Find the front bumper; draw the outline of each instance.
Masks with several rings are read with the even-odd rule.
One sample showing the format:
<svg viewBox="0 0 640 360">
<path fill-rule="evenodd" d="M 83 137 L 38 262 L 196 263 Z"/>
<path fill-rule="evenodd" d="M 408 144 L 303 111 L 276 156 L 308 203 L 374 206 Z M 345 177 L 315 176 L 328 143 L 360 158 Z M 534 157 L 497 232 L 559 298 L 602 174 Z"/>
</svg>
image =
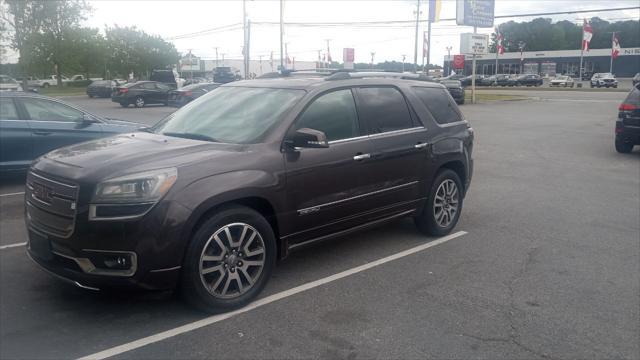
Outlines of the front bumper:
<svg viewBox="0 0 640 360">
<path fill-rule="evenodd" d="M 142 217 L 136 220 L 104 221 L 89 221 L 87 200 L 90 196 L 92 187 L 69 182 L 43 174 L 36 174 L 32 171 L 28 173 L 25 200 L 25 220 L 28 232 L 27 250 L 31 258 L 44 269 L 81 287 L 97 289 L 119 287 L 135 287 L 153 290 L 173 289 L 178 282 L 186 241 L 181 240 L 182 226 L 190 214 L 189 210 L 174 202 L 166 201 L 158 204 Z M 49 203 L 41 201 L 45 197 Z"/>
</svg>

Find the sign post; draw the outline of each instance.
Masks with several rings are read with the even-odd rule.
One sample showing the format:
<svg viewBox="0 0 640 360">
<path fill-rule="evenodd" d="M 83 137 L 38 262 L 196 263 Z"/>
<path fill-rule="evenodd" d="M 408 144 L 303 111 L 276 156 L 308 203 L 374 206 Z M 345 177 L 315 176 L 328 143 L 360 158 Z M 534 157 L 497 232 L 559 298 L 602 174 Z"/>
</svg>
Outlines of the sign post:
<svg viewBox="0 0 640 360">
<path fill-rule="evenodd" d="M 474 26 L 473 39 L 470 43 L 476 42 L 477 30 L 478 27 L 493 27 L 494 21 L 495 0 L 457 0 L 456 5 L 456 21 L 457 25 Z M 461 53 L 472 53 L 472 79 L 471 83 L 472 89 L 472 103 L 476 103 L 475 94 L 476 62 L 476 55 L 486 53 L 488 44 L 488 36 L 483 49 L 480 45 L 473 46 L 472 51 L 467 51 L 470 50 L 468 45 L 463 44 L 464 37 L 472 34 L 462 34 L 461 41 Z"/>
<path fill-rule="evenodd" d="M 474 27 L 474 33 L 467 33 L 461 34 L 460 49 L 461 54 L 472 54 L 472 76 L 471 83 L 472 99 L 472 103 L 475 103 L 475 90 L 476 68 L 476 55 L 484 54 L 488 54 L 488 36 L 481 34 L 477 34 L 477 29 L 478 28 Z"/>
</svg>

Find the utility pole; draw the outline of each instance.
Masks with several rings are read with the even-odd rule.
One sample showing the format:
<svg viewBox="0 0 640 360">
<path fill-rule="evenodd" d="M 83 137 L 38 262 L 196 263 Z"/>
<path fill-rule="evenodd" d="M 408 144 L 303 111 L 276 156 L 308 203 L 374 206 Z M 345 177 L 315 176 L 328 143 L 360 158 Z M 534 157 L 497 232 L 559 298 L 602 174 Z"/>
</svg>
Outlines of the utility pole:
<svg viewBox="0 0 640 360">
<path fill-rule="evenodd" d="M 284 68 L 284 57 L 283 42 L 284 27 L 283 23 L 284 5 L 284 0 L 280 0 L 280 66 L 281 72 Z"/>
<path fill-rule="evenodd" d="M 263 73 L 262 62 L 263 55 L 259 55 L 259 63 L 260 75 L 264 74 Z"/>
<path fill-rule="evenodd" d="M 245 58 L 246 56 L 246 66 L 245 77 L 246 79 L 249 75 L 251 69 L 250 68 L 250 50 L 251 36 L 250 38 L 251 30 L 251 22 L 249 18 L 247 21 L 247 29 L 248 27 L 247 34 L 247 39 L 245 53 L 246 53 Z"/>
<path fill-rule="evenodd" d="M 404 53 L 402 56 L 402 70 L 403 74 L 405 70 L 405 62 L 406 56 Z"/>
<path fill-rule="evenodd" d="M 414 56 L 414 72 L 417 73 L 417 69 L 418 63 L 417 59 L 418 49 L 418 33 L 419 27 L 420 7 L 420 0 L 417 0 L 417 8 L 415 12 L 416 17 L 415 32 Z"/>
<path fill-rule="evenodd" d="M 216 67 L 220 66 L 218 64 L 218 47 L 214 47 L 215 51 L 215 63 Z"/>
<path fill-rule="evenodd" d="M 330 43 L 331 39 L 325 39 L 327 46 L 327 60 L 326 58 L 327 64 L 327 68 L 330 68 L 331 61 L 330 48 Z"/>
<path fill-rule="evenodd" d="M 246 6 L 246 0 L 242 0 L 243 12 L 243 52 L 244 70 L 244 74 L 246 80 L 248 73 L 248 36 Z"/>
<path fill-rule="evenodd" d="M 448 74 L 452 73 L 451 72 L 451 65 L 452 61 L 450 55 L 450 51 L 454 48 L 451 46 L 447 46 L 446 48 L 448 55 L 447 57 L 448 61 L 448 73 L 447 71 L 446 76 L 450 76 Z"/>
<path fill-rule="evenodd" d="M 225 53 L 221 53 L 222 62 L 222 66 L 224 66 L 225 55 L 226 55 Z"/>
<path fill-rule="evenodd" d="M 374 52 L 370 52 L 371 56 L 371 60 L 370 67 L 371 71 L 373 69 L 374 57 L 376 53 Z"/>
<path fill-rule="evenodd" d="M 428 67 L 430 63 L 430 59 L 431 41 L 431 22 L 429 19 L 428 24 L 427 42 L 426 61 L 426 66 Z M 425 67 L 424 71 L 426 75 L 427 74 L 428 76 L 428 71 Z M 431 16 L 431 15 L 432 14 L 428 15 Z"/>
<path fill-rule="evenodd" d="M 288 65 L 289 58 L 288 55 L 288 43 L 284 43 L 284 53 L 286 58 L 285 67 L 283 67 L 283 71 Z"/>
</svg>

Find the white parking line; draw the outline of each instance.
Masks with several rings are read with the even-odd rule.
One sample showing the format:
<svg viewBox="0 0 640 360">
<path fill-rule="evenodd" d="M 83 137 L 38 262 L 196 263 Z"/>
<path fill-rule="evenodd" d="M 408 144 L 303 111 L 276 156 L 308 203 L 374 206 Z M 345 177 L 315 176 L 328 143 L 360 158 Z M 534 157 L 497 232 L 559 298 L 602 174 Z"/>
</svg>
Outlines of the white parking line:
<svg viewBox="0 0 640 360">
<path fill-rule="evenodd" d="M 258 300 L 240 309 L 227 313 L 215 315 L 181 326 L 108 349 L 81 358 L 78 360 L 103 359 L 121 354 L 154 343 L 216 323 L 250 311 L 268 304 L 346 277 L 413 254 L 441 244 L 466 234 L 468 233 L 464 231 L 460 231 L 455 233 L 415 247 L 374 261 L 321 279 L 310 282 L 266 297 Z"/>
<path fill-rule="evenodd" d="M 24 246 L 28 243 L 24 242 L 21 242 L 23 243 L 17 243 L 5 245 L 0 246 L 0 250 L 4 250 L 5 249 L 17 247 Z"/>
<path fill-rule="evenodd" d="M 0 197 L 10 196 L 19 195 L 24 195 L 25 192 L 15 192 L 17 193 L 12 193 L 0 194 Z"/>
</svg>

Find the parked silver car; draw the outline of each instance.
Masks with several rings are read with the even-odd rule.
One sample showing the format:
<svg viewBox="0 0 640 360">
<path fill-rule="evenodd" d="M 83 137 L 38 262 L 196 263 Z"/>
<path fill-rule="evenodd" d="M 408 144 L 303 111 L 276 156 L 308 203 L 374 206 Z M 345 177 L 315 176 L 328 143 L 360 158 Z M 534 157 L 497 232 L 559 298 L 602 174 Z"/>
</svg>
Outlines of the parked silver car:
<svg viewBox="0 0 640 360">
<path fill-rule="evenodd" d="M 569 87 L 573 88 L 575 83 L 574 82 L 573 78 L 569 76 L 564 75 L 562 76 L 558 76 L 553 79 L 549 82 L 549 86 L 552 87 Z"/>
<path fill-rule="evenodd" d="M 20 85 L 16 80 L 9 76 L 5 75 L 0 75 L 0 91 L 22 91 L 22 87 Z"/>
</svg>

